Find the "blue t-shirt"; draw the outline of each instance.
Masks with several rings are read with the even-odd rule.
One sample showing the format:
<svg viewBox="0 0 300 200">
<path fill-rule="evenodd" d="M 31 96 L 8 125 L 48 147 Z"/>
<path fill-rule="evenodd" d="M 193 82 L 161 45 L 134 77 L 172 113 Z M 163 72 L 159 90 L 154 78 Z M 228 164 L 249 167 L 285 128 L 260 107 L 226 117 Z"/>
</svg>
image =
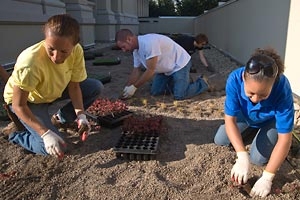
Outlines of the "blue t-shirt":
<svg viewBox="0 0 300 200">
<path fill-rule="evenodd" d="M 245 67 L 241 67 L 231 72 L 227 80 L 226 87 L 226 97 L 224 109 L 226 114 L 230 116 L 237 116 L 241 112 L 250 126 L 259 128 L 271 120 L 275 120 L 278 133 L 288 133 L 293 130 L 294 118 L 294 114 L 293 97 L 291 88 L 288 79 L 283 75 L 280 76 L 279 80 L 274 83 L 271 93 L 267 99 L 263 100 L 256 104 L 254 104 L 250 101 L 249 97 L 246 96 L 244 88 L 244 82 L 242 77 Z"/>
</svg>

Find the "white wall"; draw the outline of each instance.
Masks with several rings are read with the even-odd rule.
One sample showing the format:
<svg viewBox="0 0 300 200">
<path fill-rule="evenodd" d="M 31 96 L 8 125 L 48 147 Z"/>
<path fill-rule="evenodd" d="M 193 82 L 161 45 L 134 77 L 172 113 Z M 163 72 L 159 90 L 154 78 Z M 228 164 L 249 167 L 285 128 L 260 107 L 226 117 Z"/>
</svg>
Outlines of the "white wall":
<svg viewBox="0 0 300 200">
<path fill-rule="evenodd" d="M 200 16 L 196 19 L 195 26 L 195 32 L 205 32 L 208 36 L 211 42 L 212 42 L 219 48 L 237 58 L 240 62 L 245 63 L 255 48 L 271 46 L 275 48 L 284 60 L 285 52 L 290 4 L 289 0 L 237 0 L 223 5 Z"/>
<path fill-rule="evenodd" d="M 158 18 L 139 18 L 139 32 L 140 34 L 151 33 L 180 33 L 184 33 L 192 35 L 194 34 L 194 21 L 195 17 L 160 17 Z"/>
<path fill-rule="evenodd" d="M 195 28 L 196 32 L 204 32 L 208 34 L 209 38 L 216 46 L 234 57 L 242 63 L 246 62 L 256 47 L 274 47 L 284 61 L 285 67 L 285 74 L 288 78 L 291 84 L 294 94 L 300 96 L 300 89 L 299 78 L 300 70 L 298 65 L 299 61 L 298 49 L 300 45 L 300 0 L 235 0 L 229 3 L 200 16 L 196 19 Z"/>
<path fill-rule="evenodd" d="M 293 92 L 299 96 L 300 96 L 300 66 L 299 62 L 300 52 L 299 54 L 300 41 L 299 36 L 300 38 L 300 1 L 298 0 L 292 0 L 291 3 L 290 7 L 290 11 L 288 27 L 286 43 L 285 62 L 286 69 L 285 72 L 292 86 Z"/>
</svg>

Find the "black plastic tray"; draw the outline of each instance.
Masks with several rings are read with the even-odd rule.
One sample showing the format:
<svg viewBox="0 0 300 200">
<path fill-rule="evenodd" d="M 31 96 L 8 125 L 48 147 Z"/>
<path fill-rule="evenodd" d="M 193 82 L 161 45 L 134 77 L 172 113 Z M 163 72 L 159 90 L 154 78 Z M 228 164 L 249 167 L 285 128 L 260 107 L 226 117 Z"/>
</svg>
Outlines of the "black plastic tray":
<svg viewBox="0 0 300 200">
<path fill-rule="evenodd" d="M 157 133 L 150 133 L 127 135 L 123 133 L 122 133 L 120 138 L 118 142 L 112 150 L 116 153 L 116 157 L 131 160 L 152 160 L 156 158 L 156 155 L 158 151 L 159 139 L 159 134 Z"/>
<path fill-rule="evenodd" d="M 101 126 L 109 128 L 114 128 L 123 124 L 123 121 L 130 116 L 133 115 L 133 112 L 126 110 L 123 111 L 119 113 L 116 113 L 104 116 L 95 116 L 89 113 L 86 113 L 87 117 L 99 124 Z"/>
</svg>

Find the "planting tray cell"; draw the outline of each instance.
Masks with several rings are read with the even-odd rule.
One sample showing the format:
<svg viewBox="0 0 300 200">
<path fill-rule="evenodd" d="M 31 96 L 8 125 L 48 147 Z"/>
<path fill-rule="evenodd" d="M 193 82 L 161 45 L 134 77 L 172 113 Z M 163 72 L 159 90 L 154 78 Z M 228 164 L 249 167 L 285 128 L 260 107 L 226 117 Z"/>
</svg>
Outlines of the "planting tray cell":
<svg viewBox="0 0 300 200">
<path fill-rule="evenodd" d="M 97 123 L 101 126 L 109 128 L 114 128 L 119 126 L 122 125 L 124 120 L 130 116 L 133 115 L 133 112 L 126 110 L 123 111 L 118 113 L 116 113 L 104 116 L 95 116 L 89 113 L 86 113 L 88 118 L 89 118 Z"/>
<path fill-rule="evenodd" d="M 156 155 L 158 151 L 159 139 L 159 135 L 158 133 L 136 134 L 131 135 L 127 135 L 123 133 L 120 138 L 119 140 L 113 149 L 116 154 L 116 158 L 121 158 L 129 160 L 152 160 L 156 158 Z"/>
</svg>

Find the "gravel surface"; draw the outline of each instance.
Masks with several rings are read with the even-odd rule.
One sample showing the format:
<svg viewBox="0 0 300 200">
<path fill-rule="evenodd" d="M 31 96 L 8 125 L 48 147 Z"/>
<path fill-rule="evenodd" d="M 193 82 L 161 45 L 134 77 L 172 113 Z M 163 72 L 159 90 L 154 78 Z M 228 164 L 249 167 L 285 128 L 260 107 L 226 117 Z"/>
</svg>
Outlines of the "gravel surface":
<svg viewBox="0 0 300 200">
<path fill-rule="evenodd" d="M 149 92 L 149 83 L 137 90 L 135 97 L 126 101 L 130 111 L 137 115 L 161 115 L 167 130 L 159 136 L 159 146 L 153 160 L 148 161 L 119 159 L 113 149 L 121 135 L 121 127 L 109 128 L 101 127 L 100 131 L 94 131 L 83 145 L 76 143 L 77 136 L 65 133 L 66 140 L 70 143 L 69 149 L 65 157 L 61 160 L 48 156 L 33 155 L 25 151 L 20 147 L 9 143 L 4 138 L 0 136 L 0 199 L 96 199 L 214 199 L 249 199 L 247 192 L 232 185 L 229 177 L 231 168 L 235 161 L 235 153 L 232 148 L 216 146 L 213 142 L 214 135 L 219 125 L 223 123 L 223 104 L 225 97 L 224 87 L 228 73 L 237 68 L 238 64 L 214 48 L 205 51 L 205 56 L 218 72 L 215 76 L 205 70 L 196 54 L 192 56 L 194 66 L 198 73 L 191 73 L 192 80 L 200 75 L 211 76 L 210 80 L 213 86 L 213 90 L 184 101 L 174 101 L 172 96 L 150 97 Z M 89 76 L 100 75 L 111 75 L 111 81 L 105 84 L 104 98 L 116 98 L 120 95 L 132 66 L 132 55 L 118 50 L 112 50 L 112 44 L 97 45 L 97 52 L 102 53 L 102 57 L 109 58 L 119 57 L 121 61 L 120 65 L 104 66 L 93 66 L 93 60 L 87 60 L 86 65 Z M 290 161 L 286 161 L 279 170 L 273 182 L 272 191 L 265 199 L 276 199 L 281 200 L 300 199 L 300 187 L 299 174 L 296 167 L 292 165 Z M 253 185 L 262 172 L 264 168 L 251 165 L 249 184 Z M 50 114 L 54 112 L 61 104 L 51 107 Z M 9 122 L 0 121 L 1 129 Z M 297 157 L 293 156 L 293 162 L 297 164 Z"/>
</svg>

